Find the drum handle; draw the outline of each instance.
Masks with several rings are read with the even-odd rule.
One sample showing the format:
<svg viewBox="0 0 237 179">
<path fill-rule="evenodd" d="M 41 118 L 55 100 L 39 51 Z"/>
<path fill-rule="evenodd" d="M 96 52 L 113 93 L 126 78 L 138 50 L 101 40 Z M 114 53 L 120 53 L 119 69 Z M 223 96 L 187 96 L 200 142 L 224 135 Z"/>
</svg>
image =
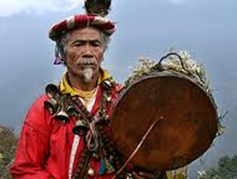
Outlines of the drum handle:
<svg viewBox="0 0 237 179">
<path fill-rule="evenodd" d="M 177 56 L 183 69 L 190 75 L 191 75 L 190 71 L 184 66 L 183 59 L 178 53 L 174 52 L 171 52 L 162 57 L 158 63 L 154 66 L 154 68 L 160 70 L 158 71 L 163 71 L 164 69 L 162 65 L 162 61 L 166 59 L 171 56 Z"/>
</svg>

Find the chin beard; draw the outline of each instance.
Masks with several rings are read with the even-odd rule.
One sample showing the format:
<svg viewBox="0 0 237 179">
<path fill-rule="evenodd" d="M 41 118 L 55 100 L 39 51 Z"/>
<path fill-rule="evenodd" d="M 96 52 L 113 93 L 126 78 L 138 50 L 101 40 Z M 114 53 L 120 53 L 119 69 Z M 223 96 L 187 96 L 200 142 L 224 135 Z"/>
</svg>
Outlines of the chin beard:
<svg viewBox="0 0 237 179">
<path fill-rule="evenodd" d="M 84 82 L 86 83 L 90 83 L 92 81 L 93 73 L 94 70 L 91 68 L 85 68 L 83 71 Z"/>
</svg>

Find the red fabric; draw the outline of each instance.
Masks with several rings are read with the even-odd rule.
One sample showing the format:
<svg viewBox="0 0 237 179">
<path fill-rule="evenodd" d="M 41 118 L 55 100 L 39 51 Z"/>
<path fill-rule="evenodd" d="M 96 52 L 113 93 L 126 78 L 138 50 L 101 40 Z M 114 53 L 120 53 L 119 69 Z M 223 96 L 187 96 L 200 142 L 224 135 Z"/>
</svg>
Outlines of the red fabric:
<svg viewBox="0 0 237 179">
<path fill-rule="evenodd" d="M 72 132 L 76 119 L 72 118 L 65 124 L 51 117 L 48 111 L 44 107 L 44 101 L 48 99 L 47 95 L 42 95 L 31 107 L 26 117 L 19 141 L 15 159 L 13 163 L 10 168 L 10 172 L 14 179 L 68 179 L 68 175 L 70 155 L 74 136 Z M 91 161 L 91 165 L 96 171 L 96 175 L 93 179 L 108 179 L 112 178 L 112 174 L 102 176 L 98 176 L 98 173 L 100 162 L 92 160 Z M 92 110 L 94 114 L 98 109 L 98 102 L 101 95 L 101 90 L 99 90 L 95 104 Z M 81 139 L 79 145 L 77 149 L 76 156 L 79 159 L 84 145 Z M 117 98 L 118 92 L 118 88 L 112 92 L 113 101 Z M 75 165 L 73 167 L 75 172 Z M 78 162 L 73 162 L 76 164 Z"/>
<path fill-rule="evenodd" d="M 69 31 L 76 28 L 80 28 L 90 26 L 94 27 L 109 35 L 112 35 L 115 30 L 115 25 L 109 20 L 105 18 L 98 16 L 90 15 L 86 15 L 80 14 L 71 17 L 58 23 L 51 28 L 49 34 L 49 38 L 53 40 L 59 40 L 62 36 L 63 35 Z"/>
</svg>

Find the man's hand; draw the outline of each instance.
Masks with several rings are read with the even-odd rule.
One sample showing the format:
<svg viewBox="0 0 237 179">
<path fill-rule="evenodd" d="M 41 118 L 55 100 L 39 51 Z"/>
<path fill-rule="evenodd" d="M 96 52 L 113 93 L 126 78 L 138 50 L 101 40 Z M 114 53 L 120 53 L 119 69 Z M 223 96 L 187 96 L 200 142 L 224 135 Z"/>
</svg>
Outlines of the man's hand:
<svg viewBox="0 0 237 179">
<path fill-rule="evenodd" d="M 157 179 L 156 175 L 152 173 L 144 172 L 134 172 L 132 173 L 135 179 Z"/>
<path fill-rule="evenodd" d="M 147 171 L 139 169 L 137 170 L 136 170 L 132 173 L 135 179 L 166 179 L 166 174 L 161 172 L 155 172 Z"/>
</svg>

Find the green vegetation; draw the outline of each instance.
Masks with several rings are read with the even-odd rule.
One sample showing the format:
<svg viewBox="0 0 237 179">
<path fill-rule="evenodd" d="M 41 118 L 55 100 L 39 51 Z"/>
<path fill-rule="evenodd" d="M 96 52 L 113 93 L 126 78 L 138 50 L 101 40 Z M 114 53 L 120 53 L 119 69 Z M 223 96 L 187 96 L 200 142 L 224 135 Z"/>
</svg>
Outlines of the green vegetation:
<svg viewBox="0 0 237 179">
<path fill-rule="evenodd" d="M 0 172 L 0 179 L 9 179 L 11 178 L 8 171 L 10 163 L 12 162 L 12 160 L 14 157 L 17 141 L 17 139 L 13 132 L 13 130 L 5 127 L 0 126 Z"/>
<path fill-rule="evenodd" d="M 237 155 L 235 155 L 231 157 L 229 156 L 225 156 L 219 159 L 218 164 L 218 166 L 209 170 L 202 172 L 201 173 L 198 179 L 237 179 Z"/>
</svg>

